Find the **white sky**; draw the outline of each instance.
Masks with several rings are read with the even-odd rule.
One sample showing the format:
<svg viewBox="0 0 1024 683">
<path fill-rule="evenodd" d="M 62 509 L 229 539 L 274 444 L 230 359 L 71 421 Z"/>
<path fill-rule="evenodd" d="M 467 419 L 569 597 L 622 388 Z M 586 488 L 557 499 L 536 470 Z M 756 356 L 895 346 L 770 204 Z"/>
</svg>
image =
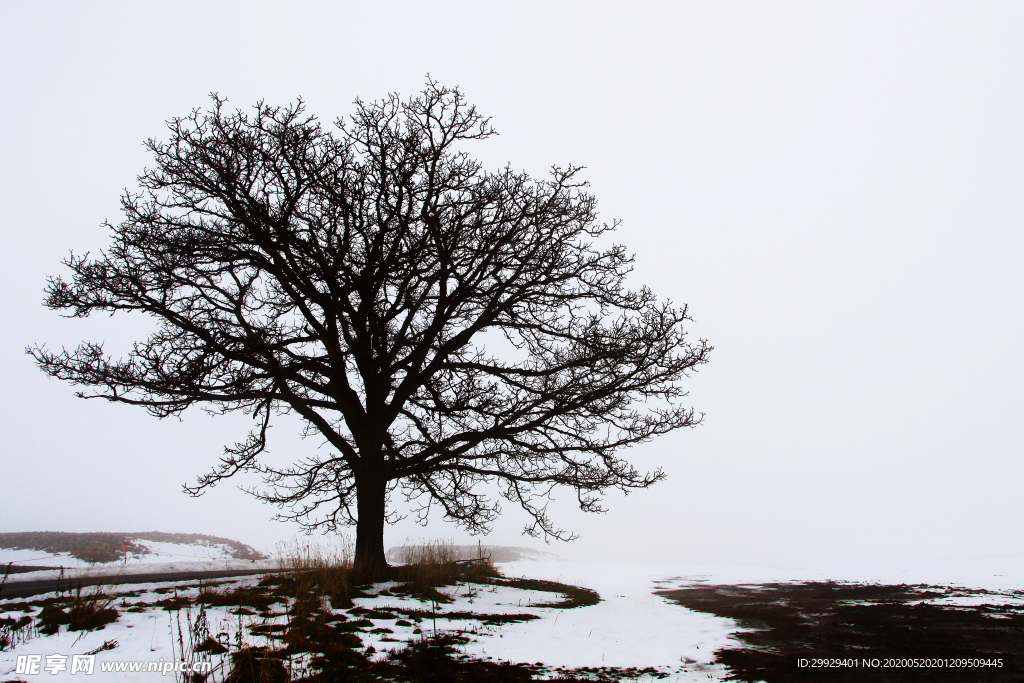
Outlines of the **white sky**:
<svg viewBox="0 0 1024 683">
<path fill-rule="evenodd" d="M 0 336 L 1 530 L 160 530 L 217 534 L 267 548 L 294 531 L 270 520 L 273 511 L 225 485 L 194 501 L 179 491 L 247 429 L 244 420 L 193 415 L 163 423 L 131 407 L 73 399 L 71 386 L 45 378 L 22 352 L 28 343 L 73 344 L 88 337 L 124 349 L 139 326 L 116 318 L 68 322 L 40 306 L 45 281 L 68 250 L 97 250 L 108 243 L 102 220 L 119 221 L 118 197 L 147 163 L 142 139 L 163 134 L 163 120 L 204 105 L 215 90 L 238 106 L 306 98 L 311 112 L 328 121 L 350 112 L 352 99 L 418 92 L 427 73 L 466 92 L 502 135 L 467 150 L 494 169 L 506 162 L 540 176 L 550 164 L 584 164 L 605 218 L 625 220 L 618 238 L 637 253 L 636 281 L 692 309 L 692 332 L 716 346 L 711 362 L 692 383 L 691 402 L 708 416 L 703 427 L 659 439 L 628 454 L 640 467 L 664 466 L 669 481 L 625 498 L 610 496 L 608 515 L 586 516 L 559 504 L 556 519 L 582 535 L 574 545 L 549 548 L 563 557 L 794 565 L 917 561 L 1023 554 L 1024 267 L 1024 5 L 1016 2 L 588 3 L 219 3 L 178 1 L 161 3 L 4 3 L 0 10 L 0 206 L 2 329 Z M 274 430 L 274 456 L 286 460 L 316 446 L 283 422 Z M 389 531 L 389 544 L 420 536 L 470 539 L 437 522 L 425 530 L 406 524 Z M 518 543 L 523 517 L 509 513 L 486 542 Z"/>
</svg>

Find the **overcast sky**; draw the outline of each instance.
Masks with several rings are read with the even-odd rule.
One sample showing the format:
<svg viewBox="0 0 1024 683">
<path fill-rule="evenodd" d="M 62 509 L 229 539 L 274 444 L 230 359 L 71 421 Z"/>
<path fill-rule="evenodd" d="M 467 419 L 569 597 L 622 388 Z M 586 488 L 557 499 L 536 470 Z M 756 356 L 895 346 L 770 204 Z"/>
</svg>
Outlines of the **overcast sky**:
<svg viewBox="0 0 1024 683">
<path fill-rule="evenodd" d="M 132 407 L 74 399 L 72 387 L 44 376 L 23 352 L 26 345 L 102 340 L 123 350 L 143 326 L 116 318 L 67 321 L 41 307 L 42 289 L 69 249 L 98 251 L 109 243 L 103 220 L 119 221 L 118 195 L 148 163 L 141 141 L 164 136 L 163 121 L 205 105 L 214 90 L 239 107 L 306 99 L 310 112 L 329 122 L 352 111 L 352 100 L 418 92 L 428 73 L 445 85 L 459 85 L 501 134 L 466 149 L 492 169 L 506 164 L 541 176 L 551 164 L 583 164 L 604 218 L 624 221 L 616 238 L 637 254 L 634 282 L 691 308 L 693 334 L 714 344 L 712 360 L 690 383 L 692 405 L 707 416 L 702 427 L 658 439 L 625 455 L 643 468 L 664 467 L 669 479 L 646 491 L 608 498 L 610 513 L 591 517 L 559 503 L 555 520 L 580 533 L 578 542 L 549 549 L 569 558 L 806 566 L 856 562 L 936 561 L 956 557 L 1024 556 L 1024 286 L 1024 4 L 1017 2 L 777 2 L 239 3 L 176 2 L 4 3 L 0 12 L 0 230 L 3 321 L 0 333 L 1 531 L 167 531 L 223 534 L 267 549 L 295 529 L 270 520 L 274 511 L 225 484 L 196 501 L 179 492 L 249 428 L 244 419 L 189 414 L 181 421 L 157 420 Z M 273 431 L 273 457 L 286 461 L 319 446 L 282 421 Z M 410 538 L 470 538 L 435 519 L 426 530 L 406 523 L 388 531 L 387 544 Z M 525 519 L 510 510 L 485 542 L 518 544 Z"/>
</svg>

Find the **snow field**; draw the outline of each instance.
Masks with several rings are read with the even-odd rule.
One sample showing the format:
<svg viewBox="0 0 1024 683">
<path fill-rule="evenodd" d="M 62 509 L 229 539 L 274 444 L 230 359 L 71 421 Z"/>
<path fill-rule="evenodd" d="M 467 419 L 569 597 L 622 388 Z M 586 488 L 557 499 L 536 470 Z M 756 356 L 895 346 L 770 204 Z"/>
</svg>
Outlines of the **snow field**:
<svg viewBox="0 0 1024 683">
<path fill-rule="evenodd" d="M 467 612 L 479 615 L 530 614 L 540 618 L 525 622 L 487 625 L 478 619 L 436 619 L 436 632 L 459 632 L 470 639 L 463 649 L 466 654 L 499 661 L 542 663 L 549 667 L 654 667 L 670 676 L 667 681 L 721 680 L 725 672 L 713 662 L 715 649 L 724 645 L 735 628 L 732 620 L 691 612 L 651 594 L 654 574 L 642 566 L 616 566 L 525 562 L 502 565 L 505 576 L 561 580 L 596 589 L 603 598 L 598 605 L 568 609 L 536 607 L 562 598 L 560 594 L 498 586 L 461 584 L 444 589 L 455 598 L 452 603 L 437 606 L 437 614 Z M 101 661 L 168 661 L 180 657 L 179 626 L 187 641 L 188 619 L 196 619 L 199 607 L 172 612 L 153 607 L 143 612 L 127 612 L 133 603 L 152 603 L 175 594 L 156 590 L 174 587 L 174 583 L 123 585 L 116 592 L 134 594 L 115 600 L 121 616 L 102 630 L 41 635 L 0 654 L 0 679 L 14 674 L 18 654 L 86 654 L 115 639 L 119 646 L 96 654 L 96 670 L 91 680 L 147 681 L 170 680 L 158 672 L 100 673 Z M 350 615 L 348 619 L 369 618 L 376 627 L 391 632 L 358 634 L 365 646 L 373 646 L 379 658 L 389 649 L 402 647 L 406 641 L 434 633 L 435 623 L 430 617 L 418 619 L 401 615 L 400 610 L 432 611 L 432 603 L 405 596 L 375 595 L 353 600 L 357 608 L 393 612 L 398 619 L 375 619 L 369 615 Z M 230 615 L 230 607 L 206 607 L 210 632 L 235 644 L 240 634 L 243 642 L 254 646 L 280 644 L 249 632 L 248 625 L 286 622 L 283 616 L 268 621 L 256 616 Z M 84 677 L 67 671 L 52 674 L 42 671 L 37 675 L 20 675 L 25 681 L 73 681 Z M 256 585 L 260 577 L 246 577 L 223 582 L 215 591 Z M 198 595 L 197 581 L 187 582 L 176 594 L 191 597 Z M 385 583 L 374 586 L 375 594 L 386 590 L 395 584 Z M 307 662 L 298 657 L 291 665 L 298 672 Z M 414 622 L 410 627 L 396 624 L 399 619 Z M 569 571 L 580 578 L 566 581 Z M 212 661 L 219 664 L 224 658 L 215 656 Z"/>
<path fill-rule="evenodd" d="M 187 563 L 210 564 L 248 563 L 249 561 L 231 559 L 231 549 L 221 544 L 204 545 L 147 541 L 133 539 L 134 543 L 147 547 L 151 552 L 147 554 L 129 554 L 127 568 L 146 565 L 142 571 L 154 571 L 154 565 L 183 565 Z M 106 574 L 124 568 L 122 562 L 104 563 L 88 563 L 64 553 L 55 554 L 43 551 L 5 548 L 0 548 L 0 575 L 3 567 L 10 563 L 25 565 L 51 566 L 78 569 Z M 30 572 L 32 579 L 47 578 L 42 572 Z"/>
<path fill-rule="evenodd" d="M 714 662 L 714 651 L 734 644 L 733 636 L 740 630 L 734 621 L 688 610 L 653 593 L 657 591 L 702 584 L 729 585 L 822 580 L 947 585 L 944 596 L 927 600 L 941 605 L 1018 604 L 1024 601 L 1024 572 L 982 563 L 937 567 L 831 571 L 746 567 L 695 567 L 658 565 L 521 561 L 500 565 L 503 576 L 550 580 L 597 590 L 603 600 L 597 605 L 567 609 L 537 607 L 561 599 L 559 594 L 497 586 L 461 584 L 443 589 L 455 602 L 437 606 L 439 613 L 470 612 L 478 615 L 531 614 L 540 618 L 531 621 L 488 625 L 477 619 L 436 619 L 437 632 L 460 632 L 470 640 L 460 648 L 468 655 L 499 661 L 542 663 L 550 668 L 613 667 L 654 668 L 668 675 L 669 682 L 724 680 L 727 672 Z M 122 585 L 117 592 L 138 592 L 137 597 L 119 597 L 115 604 L 121 612 L 119 620 L 100 631 L 40 636 L 0 654 L 0 681 L 12 677 L 18 654 L 84 654 L 116 639 L 118 648 L 98 653 L 95 681 L 168 681 L 158 672 L 100 674 L 100 661 L 175 659 L 179 655 L 177 619 L 187 633 L 187 617 L 196 618 L 198 607 L 171 613 L 152 607 L 143 612 L 127 612 L 133 602 L 151 603 L 174 594 L 154 592 L 175 583 Z M 395 584 L 376 584 L 371 597 L 355 598 L 354 605 L 368 610 L 389 611 L 398 618 L 381 619 L 368 615 L 350 615 L 348 619 L 370 618 L 374 627 L 391 632 L 358 633 L 365 646 L 373 645 L 378 657 L 408 641 L 434 632 L 434 620 L 403 615 L 400 610 L 432 611 L 432 603 L 405 596 L 382 594 Z M 240 633 L 246 644 L 260 646 L 277 642 L 248 632 L 248 625 L 266 623 L 262 618 L 232 615 L 226 607 L 206 607 L 211 634 L 224 633 L 234 644 Z M 209 563 L 189 562 L 129 567 L 127 572 L 150 571 L 159 568 L 209 568 Z M 64 672 L 20 677 L 30 682 L 79 680 Z M 216 590 L 256 585 L 259 576 L 225 580 Z M 189 581 L 179 594 L 196 597 L 198 581 Z M 413 622 L 411 626 L 398 626 L 398 619 Z M 304 662 L 296 658 L 292 668 L 300 669 Z M 20 616 L 16 611 L 2 616 Z"/>
</svg>

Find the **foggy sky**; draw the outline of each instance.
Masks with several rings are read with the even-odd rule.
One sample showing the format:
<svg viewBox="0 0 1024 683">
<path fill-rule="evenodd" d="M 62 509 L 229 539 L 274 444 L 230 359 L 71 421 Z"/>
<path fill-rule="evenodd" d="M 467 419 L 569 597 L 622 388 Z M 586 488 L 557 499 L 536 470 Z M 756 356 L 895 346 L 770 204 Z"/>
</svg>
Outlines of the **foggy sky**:
<svg viewBox="0 0 1024 683">
<path fill-rule="evenodd" d="M 569 558 L 794 565 L 1024 555 L 1024 420 L 1024 267 L 1024 5 L 1012 2 L 702 3 L 253 3 L 5 3 L 0 12 L 0 182 L 2 258 L 0 530 L 199 532 L 227 536 L 268 549 L 295 529 L 270 520 L 275 511 L 225 484 L 196 501 L 179 492 L 249 429 L 244 417 L 213 418 L 197 411 L 180 420 L 157 420 L 130 406 L 74 399 L 72 386 L 46 378 L 23 352 L 26 344 L 72 345 L 89 338 L 123 351 L 146 327 L 145 321 L 119 317 L 69 321 L 41 307 L 43 286 L 69 250 L 97 252 L 109 243 L 102 221 L 119 222 L 119 196 L 149 162 L 141 141 L 165 135 L 163 121 L 207 105 L 210 91 L 245 109 L 259 100 L 283 105 L 301 96 L 325 124 L 353 112 L 352 100 L 419 92 L 428 73 L 444 85 L 459 85 L 501 135 L 463 148 L 493 170 L 507 163 L 541 177 L 551 165 L 584 164 L 603 218 L 624 221 L 615 238 L 637 254 L 633 282 L 691 309 L 691 333 L 715 345 L 711 360 L 690 382 L 690 403 L 706 416 L 703 426 L 657 439 L 625 454 L 642 469 L 665 468 L 668 481 L 628 496 L 610 495 L 605 516 L 574 511 L 570 492 L 552 509 L 555 520 L 581 534 L 577 543 L 547 549 Z M 283 419 L 272 429 L 271 456 L 282 463 L 320 446 Z M 436 518 L 425 530 L 406 522 L 386 532 L 389 545 L 410 538 L 472 539 Z M 533 544 L 517 535 L 526 518 L 508 509 L 486 543 Z"/>
</svg>

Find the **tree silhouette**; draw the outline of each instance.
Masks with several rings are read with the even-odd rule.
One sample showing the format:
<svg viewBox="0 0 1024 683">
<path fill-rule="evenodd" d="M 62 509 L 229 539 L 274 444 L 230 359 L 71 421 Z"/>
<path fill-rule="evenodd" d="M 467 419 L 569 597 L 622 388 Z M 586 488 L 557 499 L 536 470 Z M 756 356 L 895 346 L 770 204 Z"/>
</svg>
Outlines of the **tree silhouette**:
<svg viewBox="0 0 1024 683">
<path fill-rule="evenodd" d="M 531 515 L 526 533 L 566 538 L 545 513 L 553 486 L 571 487 L 583 511 L 599 511 L 603 491 L 644 488 L 664 477 L 661 470 L 643 474 L 615 455 L 619 449 L 701 421 L 692 409 L 679 405 L 681 379 L 708 359 L 709 345 L 686 339 L 687 311 L 658 300 L 648 289 L 625 288 L 632 261 L 622 245 L 593 246 L 617 225 L 597 222 L 595 203 L 574 167 L 551 169 L 550 178 L 538 180 L 507 168 L 489 173 L 458 148 L 461 142 L 489 138 L 495 131 L 460 92 L 431 81 L 420 95 L 404 101 L 395 95 L 370 104 L 357 100 L 355 114 L 331 132 L 305 113 L 302 101 L 284 108 L 257 104 L 253 112 L 229 111 L 216 95 L 211 109 L 168 121 L 168 141 L 147 140 L 156 165 L 139 176 L 140 190 L 122 195 L 123 222 L 109 227 L 113 243 L 96 258 L 72 253 L 64 262 L 73 276 L 49 278 L 44 305 L 76 318 L 102 312 L 142 311 L 156 319 L 158 329 L 120 359 L 111 358 L 97 342 L 55 352 L 37 346 L 27 349 L 45 373 L 83 387 L 76 395 L 142 406 L 157 417 L 173 416 L 198 403 L 217 413 L 242 411 L 254 417 L 256 428 L 242 441 L 226 448 L 219 464 L 188 490 L 195 495 L 240 472 L 258 472 L 265 485 L 250 491 L 308 529 L 356 525 L 356 564 L 377 577 L 387 568 L 382 536 L 391 497 L 402 494 L 423 522 L 432 505 L 472 532 L 486 531 L 500 508 L 477 484 L 498 480 L 500 495 Z M 273 415 L 294 412 L 331 447 L 279 469 L 260 461 Z"/>
</svg>

